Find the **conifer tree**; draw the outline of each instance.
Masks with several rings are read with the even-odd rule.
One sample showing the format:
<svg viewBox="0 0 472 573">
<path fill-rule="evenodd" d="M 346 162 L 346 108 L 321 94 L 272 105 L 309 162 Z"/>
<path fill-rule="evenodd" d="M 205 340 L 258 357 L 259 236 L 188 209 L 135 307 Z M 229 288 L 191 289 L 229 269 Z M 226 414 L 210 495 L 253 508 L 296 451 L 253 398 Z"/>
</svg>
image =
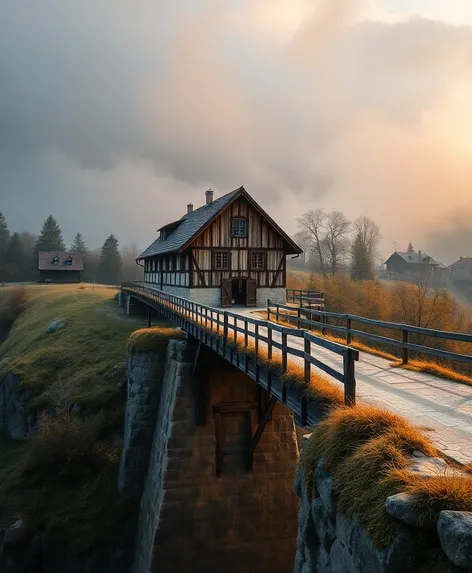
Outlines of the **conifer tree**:
<svg viewBox="0 0 472 573">
<path fill-rule="evenodd" d="M 121 276 L 122 260 L 119 250 L 118 241 L 112 233 L 106 240 L 101 249 L 100 260 L 97 272 L 97 282 L 105 284 L 119 284 Z"/>
<path fill-rule="evenodd" d="M 357 232 L 351 246 L 351 267 L 350 271 L 352 280 L 369 280 L 373 278 L 373 274 L 372 261 L 365 244 L 360 233 Z"/>
<path fill-rule="evenodd" d="M 35 247 L 35 252 L 44 251 L 64 251 L 66 250 L 61 230 L 53 216 L 51 214 L 44 223 Z"/>
<path fill-rule="evenodd" d="M 70 248 L 71 253 L 72 252 L 77 252 L 81 253 L 84 257 L 87 251 L 87 247 L 82 235 L 79 231 L 75 236 Z"/>
<path fill-rule="evenodd" d="M 0 211 L 0 263 L 1 265 L 4 261 L 6 250 L 7 250 L 10 237 L 10 233 L 6 221 L 5 216 Z"/>
<path fill-rule="evenodd" d="M 28 259 L 24 255 L 23 244 L 19 233 L 15 232 L 11 237 L 7 247 L 5 257 L 6 267 L 10 276 L 9 281 L 18 281 L 25 280 L 25 275 Z"/>
<path fill-rule="evenodd" d="M 411 242 L 410 242 L 407 249 L 407 253 L 414 253 L 415 251 L 413 246 Z"/>
</svg>

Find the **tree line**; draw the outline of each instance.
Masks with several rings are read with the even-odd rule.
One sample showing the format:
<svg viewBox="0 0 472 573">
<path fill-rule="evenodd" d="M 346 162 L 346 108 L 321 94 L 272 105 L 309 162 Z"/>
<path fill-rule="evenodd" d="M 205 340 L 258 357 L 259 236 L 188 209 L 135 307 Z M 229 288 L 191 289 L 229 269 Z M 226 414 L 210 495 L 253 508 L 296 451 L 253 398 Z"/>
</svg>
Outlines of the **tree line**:
<svg viewBox="0 0 472 573">
<path fill-rule="evenodd" d="M 373 278 L 379 257 L 378 246 L 381 239 L 381 234 L 378 225 L 370 218 L 363 216 L 351 221 L 340 211 L 326 212 L 320 208 L 307 212 L 297 219 L 298 231 L 294 238 L 303 250 L 303 265 L 308 265 L 312 271 L 319 272 L 322 276 L 334 275 L 341 271 L 349 271 L 351 276 L 355 280 L 369 280 Z"/>
<path fill-rule="evenodd" d="M 55 218 L 51 214 L 47 217 L 38 236 L 29 232 L 10 232 L 5 216 L 0 212 L 0 283 L 11 282 L 24 282 L 35 281 L 39 279 L 38 262 L 38 252 L 43 251 L 69 251 L 81 254 L 84 262 L 83 281 L 105 284 L 118 284 L 122 280 L 140 280 L 144 277 L 142 268 L 136 264 L 135 260 L 139 253 L 137 246 L 133 244 L 124 246 L 120 249 L 118 239 L 111 233 L 99 249 L 89 249 L 82 234 L 77 232 L 68 250 L 64 241 L 62 231 Z"/>
</svg>

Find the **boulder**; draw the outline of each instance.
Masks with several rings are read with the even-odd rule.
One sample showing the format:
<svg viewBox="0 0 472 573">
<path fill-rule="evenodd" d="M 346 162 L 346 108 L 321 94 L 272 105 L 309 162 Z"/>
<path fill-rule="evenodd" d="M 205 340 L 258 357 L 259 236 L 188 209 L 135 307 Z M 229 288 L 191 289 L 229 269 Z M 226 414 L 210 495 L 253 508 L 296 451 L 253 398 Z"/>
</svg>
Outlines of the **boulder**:
<svg viewBox="0 0 472 573">
<path fill-rule="evenodd" d="M 47 330 L 48 333 L 52 333 L 66 326 L 67 322 L 63 319 L 58 319 L 53 321 L 48 325 Z"/>
<path fill-rule="evenodd" d="M 411 462 L 407 470 L 413 474 L 424 478 L 428 478 L 440 476 L 446 476 L 463 475 L 462 471 L 453 467 L 448 465 L 444 459 L 436 457 L 418 456 L 419 451 L 417 454 L 411 458 Z"/>
<path fill-rule="evenodd" d="M 454 565 L 468 570 L 472 570 L 472 512 L 464 512 L 447 510 L 441 512 L 439 518 L 437 525 L 437 529 L 441 544 L 443 550 Z"/>
<path fill-rule="evenodd" d="M 433 526 L 435 521 L 432 516 L 425 519 L 415 507 L 415 498 L 414 494 L 400 493 L 388 497 L 386 501 L 386 509 L 387 513 L 406 524 L 425 529 L 431 529 Z"/>
</svg>

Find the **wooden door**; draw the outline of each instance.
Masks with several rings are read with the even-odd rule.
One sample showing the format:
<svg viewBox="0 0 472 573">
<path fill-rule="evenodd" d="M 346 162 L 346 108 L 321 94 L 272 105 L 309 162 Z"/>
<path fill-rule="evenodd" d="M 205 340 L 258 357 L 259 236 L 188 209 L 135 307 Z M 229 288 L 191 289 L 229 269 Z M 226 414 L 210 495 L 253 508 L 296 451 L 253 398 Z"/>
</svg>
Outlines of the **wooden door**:
<svg viewBox="0 0 472 573">
<path fill-rule="evenodd" d="M 254 307 L 256 306 L 256 296 L 257 284 L 255 279 L 247 279 L 246 296 L 246 302 L 247 306 Z"/>
<path fill-rule="evenodd" d="M 223 308 L 232 306 L 232 279 L 222 279 L 221 298 L 221 305 Z"/>
</svg>

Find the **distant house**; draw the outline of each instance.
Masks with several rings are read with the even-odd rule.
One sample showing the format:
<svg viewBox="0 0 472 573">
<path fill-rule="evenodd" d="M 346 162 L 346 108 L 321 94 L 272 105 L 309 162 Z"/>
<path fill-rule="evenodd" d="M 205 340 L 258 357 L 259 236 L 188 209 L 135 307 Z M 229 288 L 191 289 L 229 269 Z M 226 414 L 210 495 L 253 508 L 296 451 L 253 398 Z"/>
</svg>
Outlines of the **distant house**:
<svg viewBox="0 0 472 573">
<path fill-rule="evenodd" d="M 412 278 L 423 276 L 428 276 L 440 280 L 447 278 L 449 271 L 447 267 L 441 263 L 436 262 L 432 257 L 421 251 L 414 251 L 410 252 L 395 252 L 389 257 L 385 263 L 387 268 L 387 272 L 405 277 Z"/>
<path fill-rule="evenodd" d="M 449 267 L 451 275 L 451 279 L 456 280 L 472 280 L 472 257 L 462 257 L 457 261 L 455 262 Z"/>
<path fill-rule="evenodd" d="M 83 261 L 82 254 L 77 252 L 40 251 L 38 254 L 38 268 L 40 275 L 40 282 L 45 283 L 81 283 L 81 274 L 83 270 Z"/>
<path fill-rule="evenodd" d="M 227 307 L 234 305 L 265 306 L 268 298 L 285 303 L 286 283 L 286 255 L 300 255 L 303 251 L 275 222 L 241 186 L 234 191 L 214 199 L 212 190 L 206 191 L 206 203 L 195 211 L 192 204 L 187 205 L 187 212 L 179 219 L 160 228 L 157 240 L 138 257 L 137 261 L 144 261 L 145 282 L 160 290 L 207 305 Z"/>
</svg>

